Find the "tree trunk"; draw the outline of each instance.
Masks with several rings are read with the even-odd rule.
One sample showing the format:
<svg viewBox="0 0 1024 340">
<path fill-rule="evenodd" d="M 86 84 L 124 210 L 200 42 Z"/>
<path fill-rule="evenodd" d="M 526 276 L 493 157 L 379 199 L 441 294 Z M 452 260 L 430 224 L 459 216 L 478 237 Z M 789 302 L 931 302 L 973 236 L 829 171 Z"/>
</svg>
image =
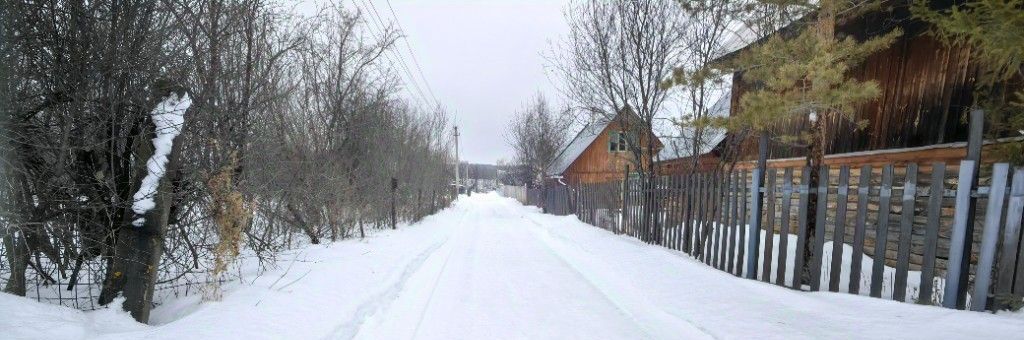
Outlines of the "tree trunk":
<svg viewBox="0 0 1024 340">
<path fill-rule="evenodd" d="M 6 254 L 7 260 L 10 270 L 10 276 L 4 288 L 4 292 L 25 297 L 27 291 L 26 284 L 26 270 L 30 259 L 27 244 L 22 233 L 20 240 L 17 232 L 9 225 L 7 225 L 3 237 L 4 248 L 8 250 Z"/>
<path fill-rule="evenodd" d="M 296 222 L 300 225 L 300 229 L 309 237 L 312 244 L 318 244 L 320 243 L 318 235 L 316 233 L 308 223 L 306 222 L 301 213 L 293 204 L 289 203 L 285 205 L 289 211 L 293 216 Z"/>
<path fill-rule="evenodd" d="M 173 200 L 172 177 L 178 173 L 178 156 L 181 148 L 179 143 L 174 143 L 163 175 L 160 179 L 154 198 L 155 207 L 138 217 L 134 212 L 126 213 L 121 235 L 125 237 L 121 243 L 128 252 L 118 257 L 126 259 L 123 294 L 125 301 L 123 307 L 139 322 L 144 323 L 148 322 L 163 246 Z M 145 174 L 146 163 L 153 152 L 153 146 L 146 138 L 142 144 L 146 146 L 138 159 L 143 164 L 141 168 Z M 136 226 L 131 223 L 138 218 L 144 218 L 142 226 Z"/>
<path fill-rule="evenodd" d="M 802 269 L 801 284 L 810 284 L 811 270 L 821 270 L 816 268 L 810 268 L 814 254 L 814 240 L 817 232 L 825 232 L 816 230 L 817 218 L 817 192 L 813 189 L 819 187 L 820 177 L 820 169 L 824 162 L 826 136 L 824 134 L 823 122 L 827 121 L 830 113 L 826 112 L 811 112 L 817 116 L 812 118 L 810 135 L 811 139 L 808 144 L 806 164 L 811 172 L 809 177 L 808 190 L 812 195 L 808 202 L 807 219 L 807 233 L 804 245 L 803 254 L 804 264 Z M 836 5 L 834 0 L 825 0 L 820 3 L 819 17 L 815 27 L 815 32 L 821 45 L 825 46 L 831 43 L 835 36 L 835 19 Z M 819 218 L 826 218 L 824 215 Z"/>
<path fill-rule="evenodd" d="M 811 131 L 812 140 L 808 143 L 807 152 L 806 165 L 811 172 L 809 177 L 808 190 L 811 195 L 808 201 L 806 229 L 807 234 L 805 238 L 804 247 L 802 251 L 803 265 L 801 279 L 801 284 L 810 284 L 811 271 L 816 269 L 810 267 L 814 253 L 814 240 L 818 231 L 816 227 L 818 217 L 817 214 L 817 192 L 815 188 L 819 187 L 820 177 L 820 169 L 824 161 L 824 138 L 822 125 L 823 117 L 820 117 L 811 124 Z"/>
</svg>

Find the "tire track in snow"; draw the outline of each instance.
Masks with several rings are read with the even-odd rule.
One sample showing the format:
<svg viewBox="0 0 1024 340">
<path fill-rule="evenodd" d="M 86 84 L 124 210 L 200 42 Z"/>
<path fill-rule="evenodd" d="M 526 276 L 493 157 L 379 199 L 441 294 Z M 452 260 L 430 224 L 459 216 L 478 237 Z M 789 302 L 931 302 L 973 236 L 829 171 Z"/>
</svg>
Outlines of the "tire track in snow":
<svg viewBox="0 0 1024 340">
<path fill-rule="evenodd" d="M 421 270 L 425 262 L 437 253 L 439 249 L 451 243 L 454 236 L 449 234 L 442 240 L 433 244 L 410 260 L 403 268 L 397 279 L 392 281 L 386 288 L 374 294 L 358 307 L 351 320 L 337 326 L 326 339 L 351 339 L 358 335 L 367 320 L 386 311 L 391 304 L 399 297 L 409 279 Z M 460 220 L 459 225 L 461 225 L 469 213 L 467 211 Z"/>
<path fill-rule="evenodd" d="M 458 242 L 453 242 L 440 269 L 437 273 L 433 280 L 432 286 L 427 299 L 423 307 L 418 316 L 411 338 L 415 339 L 419 333 L 422 324 L 434 298 L 437 288 L 450 260 Z M 467 213 L 460 219 L 456 232 L 458 234 L 454 237 L 460 240 L 465 236 L 463 229 L 466 219 L 471 214 Z M 479 217 L 479 207 L 476 209 L 472 210 L 475 216 Z M 479 225 L 478 227 L 473 229 L 474 235 L 479 232 Z M 478 220 L 478 218 L 474 218 L 474 220 Z"/>
<path fill-rule="evenodd" d="M 609 280 L 602 279 L 600 274 L 591 269 L 587 269 L 588 264 L 570 258 L 558 249 L 553 236 L 545 225 L 529 215 L 525 213 L 522 217 L 537 228 L 531 228 L 531 233 L 536 236 L 550 253 L 579 275 L 586 282 L 602 295 L 609 303 L 617 308 L 642 330 L 645 332 L 645 338 L 653 338 L 652 331 L 660 331 L 654 334 L 664 334 L 673 324 L 665 318 L 684 321 L 689 327 L 691 332 L 677 332 L 674 337 L 693 338 L 700 335 L 713 339 L 719 339 L 713 333 L 690 320 L 667 312 L 650 303 L 645 303 L 640 306 L 623 301 L 615 296 L 614 292 L 628 293 L 632 287 L 624 287 L 614 288 L 600 282 Z M 649 322 L 641 322 L 638 318 L 645 315 L 649 318 L 653 318 L 657 325 L 651 326 Z M 638 298 L 646 300 L 642 295 Z M 571 243 L 571 239 L 566 242 L 560 243 Z M 580 250 L 586 252 L 585 248 Z"/>
</svg>

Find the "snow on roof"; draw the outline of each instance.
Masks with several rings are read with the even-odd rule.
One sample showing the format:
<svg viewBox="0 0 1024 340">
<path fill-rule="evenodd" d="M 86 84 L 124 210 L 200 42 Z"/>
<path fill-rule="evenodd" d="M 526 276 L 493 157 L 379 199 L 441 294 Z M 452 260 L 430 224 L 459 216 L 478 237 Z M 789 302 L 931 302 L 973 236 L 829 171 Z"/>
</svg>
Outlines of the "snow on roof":
<svg viewBox="0 0 1024 340">
<path fill-rule="evenodd" d="M 692 156 L 691 140 L 685 138 L 683 139 L 674 139 L 660 151 L 659 158 L 663 161 L 688 157 Z M 727 134 L 726 130 L 718 128 L 714 128 L 706 131 L 700 146 L 699 155 L 705 154 L 710 152 L 720 143 L 726 138 Z M 708 115 L 714 117 L 727 117 L 731 109 L 731 90 L 724 92 L 712 106 L 708 111 Z"/>
<path fill-rule="evenodd" d="M 600 120 L 584 127 L 574 138 L 561 152 L 547 169 L 545 172 L 547 176 L 562 175 L 568 168 L 583 152 L 586 148 L 592 144 L 611 121 L 609 120 Z"/>
</svg>

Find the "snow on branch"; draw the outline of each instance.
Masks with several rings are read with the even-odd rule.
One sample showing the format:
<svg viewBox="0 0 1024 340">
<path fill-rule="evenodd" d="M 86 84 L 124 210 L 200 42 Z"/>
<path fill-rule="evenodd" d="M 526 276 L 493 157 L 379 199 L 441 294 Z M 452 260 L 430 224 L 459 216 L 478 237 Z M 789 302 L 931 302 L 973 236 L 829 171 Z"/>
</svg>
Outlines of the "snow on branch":
<svg viewBox="0 0 1024 340">
<path fill-rule="evenodd" d="M 176 94 L 171 94 L 156 106 L 151 115 L 155 127 L 156 137 L 152 139 L 154 150 L 153 155 L 146 161 L 147 173 L 143 179 L 139 189 L 135 194 L 132 209 L 137 218 L 131 223 L 136 227 L 141 227 L 145 221 L 144 214 L 155 207 L 154 199 L 161 179 L 165 174 L 168 157 L 171 152 L 174 138 L 180 133 L 184 122 L 184 113 L 191 106 L 191 101 L 186 93 L 179 98 Z"/>
</svg>

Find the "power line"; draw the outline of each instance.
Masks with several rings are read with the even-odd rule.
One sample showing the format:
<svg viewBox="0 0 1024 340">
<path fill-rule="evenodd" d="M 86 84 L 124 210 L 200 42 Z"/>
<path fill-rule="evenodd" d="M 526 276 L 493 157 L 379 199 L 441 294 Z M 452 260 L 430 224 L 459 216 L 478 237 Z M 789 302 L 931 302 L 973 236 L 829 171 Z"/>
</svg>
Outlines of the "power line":
<svg viewBox="0 0 1024 340">
<path fill-rule="evenodd" d="M 406 36 L 404 34 L 402 38 L 407 48 L 415 66 L 428 91 L 433 98 L 435 102 L 439 103 L 439 100 L 438 100 L 425 76 L 412 48 Z M 390 2 L 390 0 L 386 0 L 389 10 L 400 30 L 400 31 L 405 32 L 405 30 L 402 26 L 400 21 L 397 16 Z"/>
<path fill-rule="evenodd" d="M 397 63 L 388 56 L 389 61 L 399 66 L 406 75 L 413 88 L 422 101 L 428 104 L 439 105 L 436 99 L 432 102 L 429 100 L 420 87 L 416 78 L 409 69 L 402 55 L 398 52 L 389 49 L 385 52 L 389 52 L 397 59 Z M 385 31 L 386 26 L 372 2 L 372 0 L 362 0 L 370 6 L 361 5 L 354 0 L 352 0 L 353 4 L 358 8 L 367 12 L 375 20 L 369 21 L 373 28 L 381 32 L 382 37 Z M 378 40 L 382 39 L 371 28 L 370 33 Z M 368 6 L 371 10 L 365 10 Z"/>
</svg>

